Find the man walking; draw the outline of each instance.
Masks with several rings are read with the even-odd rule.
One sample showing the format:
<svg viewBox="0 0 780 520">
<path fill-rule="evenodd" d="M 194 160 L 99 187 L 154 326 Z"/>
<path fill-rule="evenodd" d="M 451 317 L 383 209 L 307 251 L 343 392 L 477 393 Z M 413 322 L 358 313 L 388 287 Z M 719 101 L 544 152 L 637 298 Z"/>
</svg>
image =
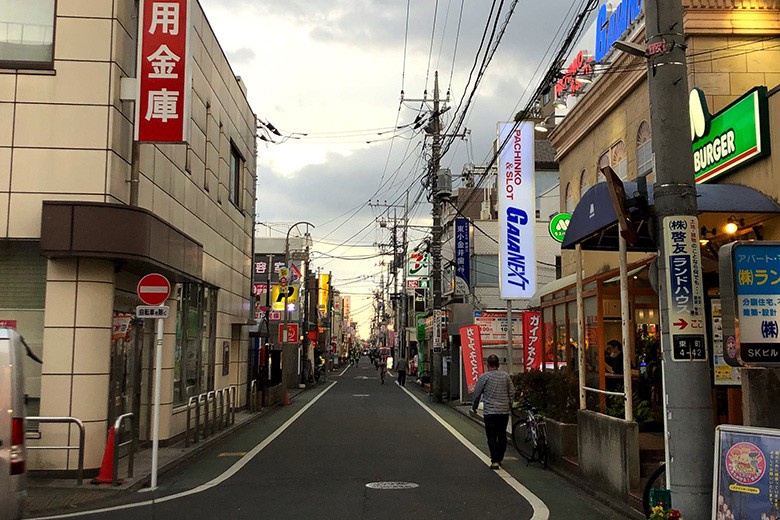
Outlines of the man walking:
<svg viewBox="0 0 780 520">
<path fill-rule="evenodd" d="M 401 355 L 396 363 L 396 370 L 398 375 L 397 379 L 400 386 L 405 386 L 407 368 L 408 366 L 408 362 L 405 356 Z"/>
<path fill-rule="evenodd" d="M 480 376 L 475 389 L 472 407 L 472 412 L 476 413 L 480 399 L 484 402 L 484 420 L 486 433 L 491 459 L 490 469 L 499 469 L 505 453 L 507 444 L 506 430 L 508 423 L 514 391 L 512 380 L 508 373 L 499 370 L 499 358 L 495 355 L 490 355 L 487 360 L 488 371 Z"/>
</svg>

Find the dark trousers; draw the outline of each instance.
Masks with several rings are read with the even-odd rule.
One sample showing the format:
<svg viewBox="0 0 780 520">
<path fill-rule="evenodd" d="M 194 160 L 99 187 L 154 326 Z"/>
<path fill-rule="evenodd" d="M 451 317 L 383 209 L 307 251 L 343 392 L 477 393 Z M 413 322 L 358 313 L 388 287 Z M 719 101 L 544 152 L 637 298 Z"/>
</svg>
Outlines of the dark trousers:
<svg viewBox="0 0 780 520">
<path fill-rule="evenodd" d="M 397 373 L 398 378 L 397 376 L 398 384 L 401 386 L 405 386 L 406 378 L 406 371 L 404 370 L 399 370 Z"/>
<path fill-rule="evenodd" d="M 509 414 L 490 414 L 484 416 L 485 427 L 490 454 L 492 463 L 502 463 L 507 445 L 507 440 L 506 429 L 508 424 Z"/>
</svg>

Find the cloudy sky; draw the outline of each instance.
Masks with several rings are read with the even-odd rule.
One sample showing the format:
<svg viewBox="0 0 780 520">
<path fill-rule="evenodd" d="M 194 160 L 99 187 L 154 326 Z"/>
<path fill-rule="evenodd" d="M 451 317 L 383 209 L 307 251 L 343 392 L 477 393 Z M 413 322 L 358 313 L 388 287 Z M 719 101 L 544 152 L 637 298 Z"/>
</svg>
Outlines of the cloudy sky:
<svg viewBox="0 0 780 520">
<path fill-rule="evenodd" d="M 303 220 L 314 223 L 314 266 L 333 273 L 333 284 L 345 294 L 352 294 L 352 306 L 364 338 L 372 315 L 371 295 L 388 269 L 373 244 L 390 242 L 390 232 L 376 221 L 393 217 L 393 205 L 400 220 L 407 191 L 414 221 L 419 224 L 430 224 L 430 208 L 418 198 L 421 188 L 420 180 L 430 143 L 408 125 L 394 132 L 394 128 L 412 123 L 421 112 L 433 108 L 418 101 L 401 101 L 401 90 L 407 100 L 433 97 L 434 71 L 438 70 L 442 98 L 450 90 L 449 110 L 442 119 L 446 125 L 457 115 L 465 90 L 472 91 L 475 75 L 468 81 L 487 24 L 491 29 L 500 3 L 498 28 L 506 21 L 511 1 L 496 1 L 492 18 L 489 0 L 199 0 L 234 70 L 247 84 L 251 106 L 261 120 L 269 122 L 285 136 L 272 145 L 259 140 L 258 171 L 258 222 L 271 223 L 271 236 L 284 236 L 290 223 Z M 550 58 L 549 46 L 558 49 L 562 22 L 568 27 L 582 0 L 520 0 L 470 106 L 463 126 L 468 130 L 468 139 L 456 139 L 441 163 L 458 175 L 466 163 L 482 164 L 489 160 L 497 122 L 508 120 L 527 102 Z M 408 235 L 412 246 L 420 242 L 425 232 L 412 229 Z M 258 234 L 267 235 L 269 227 L 258 225 Z"/>
</svg>

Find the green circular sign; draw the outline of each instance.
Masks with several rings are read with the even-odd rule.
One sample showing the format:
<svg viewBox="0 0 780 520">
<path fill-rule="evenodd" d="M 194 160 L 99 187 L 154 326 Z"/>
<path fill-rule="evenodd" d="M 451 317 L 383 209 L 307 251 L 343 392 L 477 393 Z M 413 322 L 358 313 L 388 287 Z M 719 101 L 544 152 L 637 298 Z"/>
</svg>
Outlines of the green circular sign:
<svg viewBox="0 0 780 520">
<path fill-rule="evenodd" d="M 559 242 L 563 242 L 566 231 L 568 228 L 572 215 L 568 213 L 559 213 L 553 216 L 549 224 L 549 232 L 552 238 Z"/>
</svg>

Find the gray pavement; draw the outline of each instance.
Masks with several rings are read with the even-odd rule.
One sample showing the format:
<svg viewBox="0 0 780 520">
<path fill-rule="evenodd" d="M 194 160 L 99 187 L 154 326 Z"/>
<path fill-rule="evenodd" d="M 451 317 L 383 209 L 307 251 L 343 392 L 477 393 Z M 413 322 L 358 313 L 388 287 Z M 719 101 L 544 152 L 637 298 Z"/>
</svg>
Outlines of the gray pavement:
<svg viewBox="0 0 780 520">
<path fill-rule="evenodd" d="M 487 448 L 482 427 L 445 404 L 430 407 L 442 421 L 438 421 L 414 398 L 426 397 L 410 383 L 405 392 L 391 377 L 381 386 L 375 372 L 364 363 L 363 367 L 349 369 L 341 376 L 329 376 L 330 382 L 295 398 L 292 406 L 276 409 L 270 414 L 208 447 L 194 458 L 161 477 L 161 486 L 154 492 L 126 494 L 103 503 L 134 502 L 132 506 L 77 517 L 100 519 L 169 518 L 184 514 L 189 519 L 298 518 L 425 518 L 566 519 L 627 519 L 550 471 L 524 465 L 509 447 L 504 470 L 496 472 L 487 468 Z M 405 489 L 372 489 L 370 483 L 404 482 L 416 486 Z"/>
</svg>

